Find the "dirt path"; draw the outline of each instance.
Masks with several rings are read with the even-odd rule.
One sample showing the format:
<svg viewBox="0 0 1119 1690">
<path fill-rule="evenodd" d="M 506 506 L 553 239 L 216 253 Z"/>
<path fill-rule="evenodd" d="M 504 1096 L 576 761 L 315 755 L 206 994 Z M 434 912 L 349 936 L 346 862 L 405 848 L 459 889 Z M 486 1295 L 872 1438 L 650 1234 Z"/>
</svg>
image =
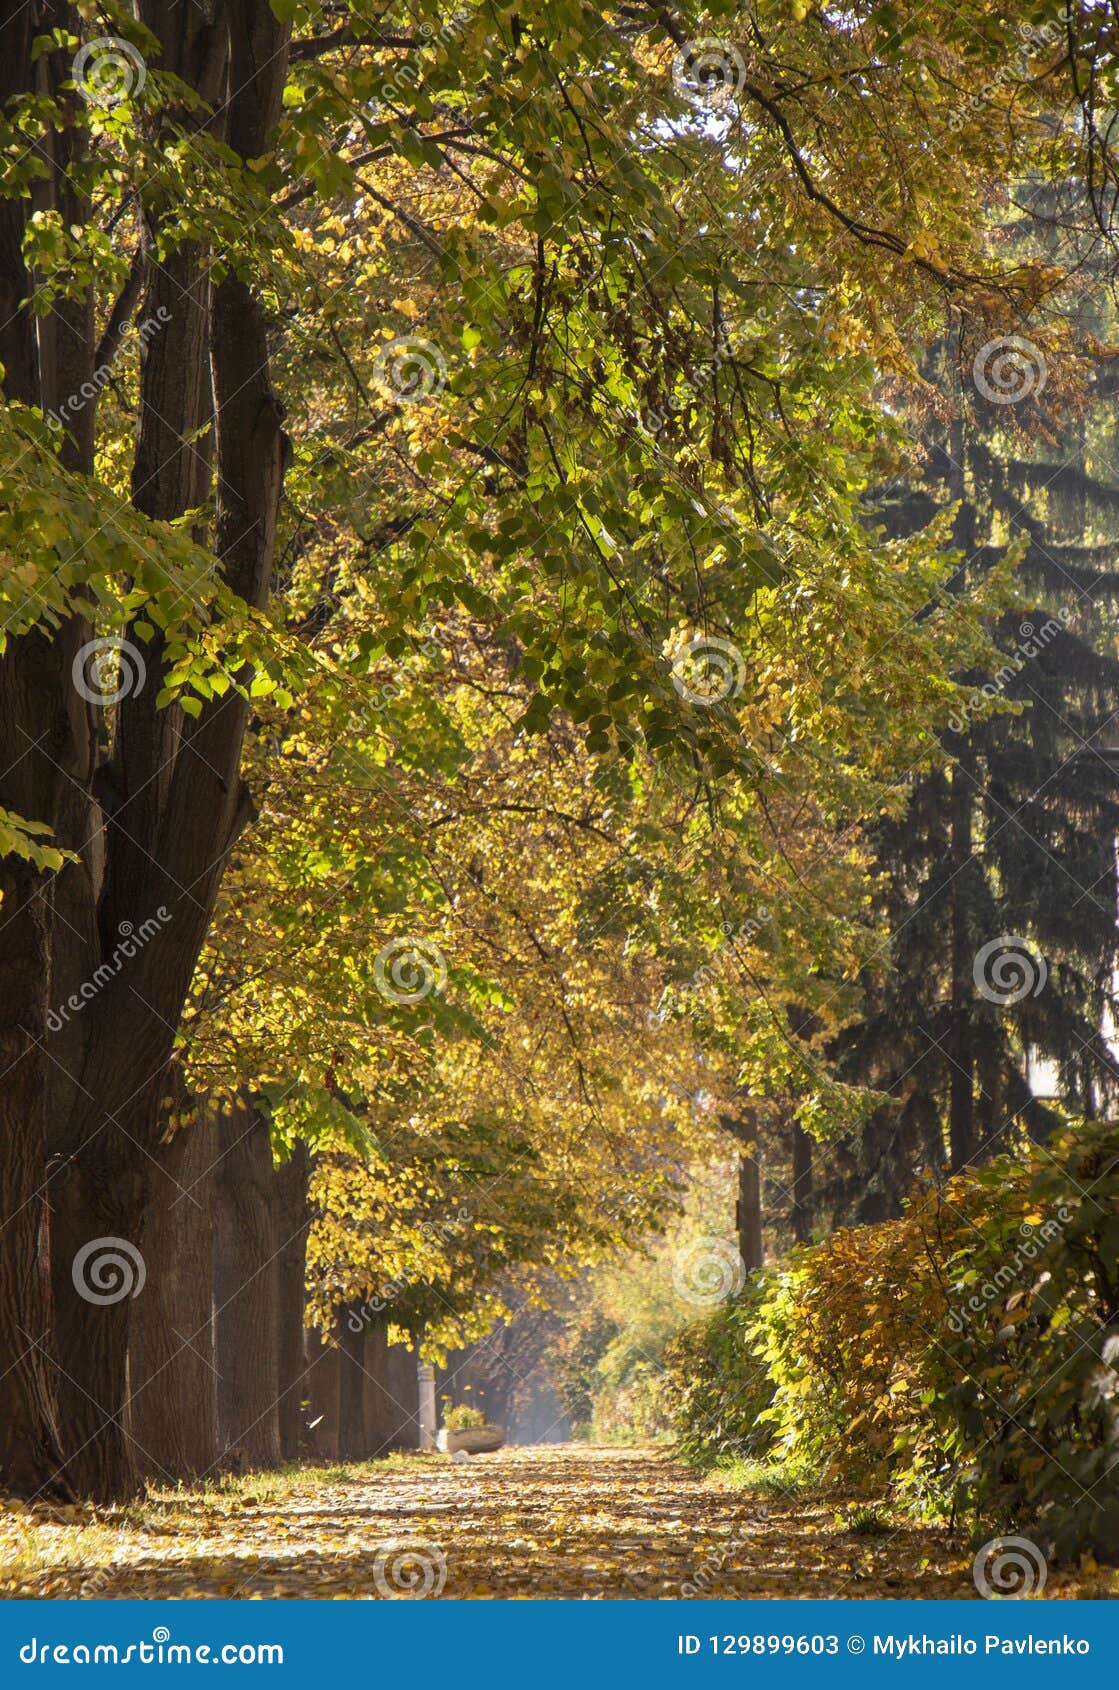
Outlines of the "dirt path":
<svg viewBox="0 0 1119 1690">
<path fill-rule="evenodd" d="M 459 1465 L 441 1456 L 408 1457 L 375 1464 L 254 1476 L 194 1495 L 166 1493 L 125 1510 L 37 1509 L 0 1514 L 0 1595 L 352 1597 L 384 1596 L 625 1598 L 726 1597 L 975 1597 L 964 1541 L 887 1521 L 877 1537 L 853 1533 L 833 1500 L 763 1498 L 702 1482 L 659 1450 L 568 1446 L 510 1449 Z"/>
</svg>

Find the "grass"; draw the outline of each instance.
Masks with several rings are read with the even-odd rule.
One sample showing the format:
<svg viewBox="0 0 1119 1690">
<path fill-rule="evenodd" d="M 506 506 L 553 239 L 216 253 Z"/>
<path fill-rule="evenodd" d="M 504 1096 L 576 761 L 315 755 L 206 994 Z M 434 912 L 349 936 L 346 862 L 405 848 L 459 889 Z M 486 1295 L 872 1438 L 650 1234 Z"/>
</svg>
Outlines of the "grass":
<svg viewBox="0 0 1119 1690">
<path fill-rule="evenodd" d="M 746 1490 L 762 1496 L 774 1498 L 805 1494 L 815 1489 L 820 1481 L 821 1475 L 816 1468 L 801 1462 L 777 1463 L 738 1457 L 728 1457 L 718 1463 L 709 1475 L 709 1481 L 721 1487 Z"/>
</svg>

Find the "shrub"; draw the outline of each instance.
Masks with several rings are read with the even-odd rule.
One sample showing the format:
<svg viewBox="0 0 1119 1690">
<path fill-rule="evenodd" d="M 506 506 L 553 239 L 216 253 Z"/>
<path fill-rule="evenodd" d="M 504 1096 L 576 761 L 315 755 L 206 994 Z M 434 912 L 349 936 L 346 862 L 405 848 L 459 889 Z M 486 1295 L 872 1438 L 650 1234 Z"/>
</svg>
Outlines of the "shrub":
<svg viewBox="0 0 1119 1690">
<path fill-rule="evenodd" d="M 899 1221 L 838 1232 L 825 1243 L 795 1253 L 785 1268 L 767 1277 L 763 1296 L 742 1338 L 762 1356 L 774 1394 L 765 1414 L 785 1458 L 830 1465 L 849 1483 L 892 1478 L 903 1495 L 929 1513 L 953 1513 L 961 1507 L 1015 1526 L 1064 1555 L 1089 1547 L 1110 1559 L 1119 1556 L 1119 1505 L 1106 1478 L 1119 1453 L 1119 1125 L 1086 1127 L 959 1175 L 938 1192 L 918 1192 Z"/>
<path fill-rule="evenodd" d="M 757 1315 L 766 1276 L 758 1275 L 739 1298 L 722 1304 L 704 1321 L 683 1330 L 668 1343 L 663 1356 L 666 1372 L 662 1393 L 668 1403 L 679 1454 L 693 1465 L 706 1469 L 725 1459 L 763 1457 L 773 1442 L 774 1430 L 762 1417 L 774 1398 L 763 1358 L 749 1334 Z"/>
<path fill-rule="evenodd" d="M 459 1405 L 445 1409 L 443 1417 L 444 1427 L 448 1430 L 458 1431 L 479 1429 L 487 1424 L 485 1412 L 468 1405 Z"/>
</svg>

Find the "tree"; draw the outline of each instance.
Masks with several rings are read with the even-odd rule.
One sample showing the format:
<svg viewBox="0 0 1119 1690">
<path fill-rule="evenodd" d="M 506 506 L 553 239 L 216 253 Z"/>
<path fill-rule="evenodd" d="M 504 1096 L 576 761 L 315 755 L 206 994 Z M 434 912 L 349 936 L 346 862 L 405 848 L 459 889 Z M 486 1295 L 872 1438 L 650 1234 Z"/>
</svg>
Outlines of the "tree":
<svg viewBox="0 0 1119 1690">
<path fill-rule="evenodd" d="M 206 11 L 169 0 L 109 1 L 111 35 L 80 44 L 78 8 L 52 5 L 38 42 L 28 11 L 5 12 L 4 125 L 16 164 L 4 181 L 0 235 L 5 486 L 0 738 L 5 968 L 0 984 L 4 1230 L 0 1237 L 5 1482 L 25 1492 L 66 1481 L 102 1498 L 129 1486 L 122 1416 L 131 1298 L 90 1303 L 74 1268 L 105 1237 L 142 1252 L 177 1030 L 230 856 L 255 808 L 241 769 L 262 698 L 283 712 L 326 678 L 364 704 L 381 651 L 401 654 L 435 610 L 458 606 L 533 689 L 518 725 L 527 735 L 564 713 L 594 757 L 648 750 L 696 786 L 738 782 L 740 819 L 787 780 L 797 802 L 813 778 L 828 821 L 879 786 L 885 722 L 904 751 L 931 745 L 957 652 L 937 617 L 905 627 L 937 573 L 922 541 L 903 554 L 876 546 L 860 526 L 852 492 L 872 458 L 877 412 L 850 365 L 850 347 L 891 332 L 898 277 L 921 307 L 940 290 L 1028 303 L 1047 282 L 1045 266 L 987 261 L 969 218 L 987 171 L 1031 145 L 1030 106 L 970 159 L 933 143 L 951 132 L 941 78 L 998 62 L 1010 26 L 984 6 L 978 41 L 940 4 L 946 49 L 878 5 L 792 19 L 781 5 L 633 10 L 537 4 L 497 18 L 484 6 L 396 33 L 365 0 L 320 14 L 255 0 Z M 724 115 L 712 119 L 687 46 L 722 26 L 731 36 Z M 716 699 L 704 681 L 713 640 L 734 646 L 758 686 Z M 384 639 L 331 623 L 339 598 L 377 601 Z M 908 590 L 882 591 L 902 554 L 915 569 Z M 51 1289 L 41 1279 L 48 1166 Z M 868 181 L 884 201 L 881 217 L 859 212 Z M 895 640 L 890 664 L 873 662 L 882 633 Z"/>
</svg>

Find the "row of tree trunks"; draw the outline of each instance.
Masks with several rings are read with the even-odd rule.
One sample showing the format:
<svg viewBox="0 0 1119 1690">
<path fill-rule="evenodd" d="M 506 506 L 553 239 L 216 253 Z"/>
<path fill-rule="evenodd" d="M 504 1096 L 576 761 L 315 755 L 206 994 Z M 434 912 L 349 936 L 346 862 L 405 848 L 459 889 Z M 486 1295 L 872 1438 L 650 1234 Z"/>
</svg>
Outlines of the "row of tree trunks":
<svg viewBox="0 0 1119 1690">
<path fill-rule="evenodd" d="M 314 1331 L 307 1334 L 308 1371 L 313 1449 L 321 1458 L 350 1460 L 374 1459 L 395 1451 L 420 1448 L 419 1402 L 416 1352 L 402 1344 L 389 1345 L 387 1320 L 362 1321 L 357 1306 L 342 1310 L 333 1333 L 325 1342 Z"/>
<path fill-rule="evenodd" d="M 130 1330 L 140 1299 L 91 1300 L 74 1269 L 103 1240 L 126 1253 L 161 1250 L 169 1218 L 169 1162 L 161 1149 L 174 1040 L 229 851 L 251 811 L 239 774 L 248 707 L 235 692 L 207 702 L 196 720 L 156 705 L 167 664 L 161 640 L 125 630 L 145 650 L 148 682 L 116 703 L 108 756 L 103 711 L 85 702 L 71 680 L 72 663 L 92 632 L 79 606 L 49 641 L 35 630 L 12 641 L 0 662 L 0 806 L 48 827 L 78 857 L 55 877 L 38 874 L 13 855 L 0 862 L 4 930 L 0 974 L 0 1181 L 8 1223 L 0 1230 L 0 1484 L 25 1496 L 68 1489 L 106 1501 L 130 1493 L 137 1481 L 133 1427 L 160 1417 L 150 1405 L 167 1358 L 168 1322 L 153 1315 L 133 1343 Z M 266 309 L 257 287 L 232 275 L 211 288 L 208 255 L 197 241 L 179 242 L 155 259 L 161 221 L 178 215 L 154 179 L 141 196 L 144 309 L 165 324 L 143 351 L 131 499 L 138 510 L 161 521 L 204 506 L 217 485 L 213 547 L 224 583 L 254 608 L 268 598 L 287 441 L 269 371 Z M 23 96 L 57 97 L 63 116 L 38 154 L 42 168 L 31 195 L 0 200 L 0 354 L 4 398 L 55 412 L 91 375 L 96 348 L 90 297 L 65 297 L 36 321 L 26 304 L 34 292 L 23 257 L 29 217 L 56 214 L 62 227 L 80 229 L 90 212 L 78 189 L 88 128 L 65 119 L 71 51 L 35 51 L 32 39 L 68 41 L 81 22 L 69 0 L 46 0 L 39 6 L 0 5 L 0 102 Z M 190 7 L 179 0 L 139 0 L 135 11 L 152 38 L 147 63 L 190 91 L 166 119 L 171 134 L 203 123 L 245 160 L 262 157 L 280 113 L 288 30 L 265 0 Z M 47 1012 L 111 957 L 118 940 L 166 906 L 158 934 L 61 1034 L 48 1035 Z M 67 469 L 91 473 L 94 401 L 67 428 L 60 452 Z M 129 1348 L 136 1359 L 138 1388 L 130 1381 Z M 159 1443 L 165 1427 L 146 1426 Z"/>
<path fill-rule="evenodd" d="M 200 1478 L 220 1467 L 243 1469 L 295 1458 L 305 1446 L 303 1407 L 307 1373 L 303 1350 L 304 1286 L 311 1162 L 306 1146 L 298 1142 L 291 1157 L 274 1168 L 266 1119 L 249 1100 L 239 1100 L 220 1112 L 202 1109 L 180 1089 L 160 1153 L 143 1237 L 144 1285 L 132 1308 L 126 1428 L 133 1471 L 155 1484 Z"/>
</svg>

